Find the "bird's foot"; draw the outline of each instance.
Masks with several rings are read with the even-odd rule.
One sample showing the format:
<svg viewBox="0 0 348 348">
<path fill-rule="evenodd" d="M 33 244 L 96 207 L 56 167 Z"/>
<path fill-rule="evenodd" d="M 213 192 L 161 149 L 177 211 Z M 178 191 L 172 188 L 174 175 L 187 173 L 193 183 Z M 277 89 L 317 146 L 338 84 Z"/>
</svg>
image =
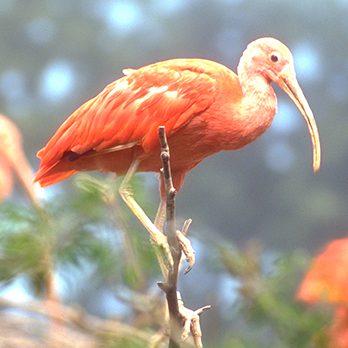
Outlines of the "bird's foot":
<svg viewBox="0 0 348 348">
<path fill-rule="evenodd" d="M 190 240 L 185 236 L 183 232 L 179 231 L 176 232 L 178 242 L 182 251 L 186 258 L 186 260 L 189 265 L 185 270 L 184 273 L 186 274 L 193 268 L 195 261 L 195 252 L 193 248 Z"/>
<path fill-rule="evenodd" d="M 206 310 L 212 307 L 209 305 L 200 308 L 196 310 L 192 310 L 185 307 L 181 296 L 180 292 L 177 292 L 179 312 L 181 318 L 183 323 L 182 340 L 185 341 L 189 337 L 190 332 L 194 341 L 194 346 L 198 348 L 202 348 L 202 333 L 200 325 L 200 315 Z"/>
</svg>

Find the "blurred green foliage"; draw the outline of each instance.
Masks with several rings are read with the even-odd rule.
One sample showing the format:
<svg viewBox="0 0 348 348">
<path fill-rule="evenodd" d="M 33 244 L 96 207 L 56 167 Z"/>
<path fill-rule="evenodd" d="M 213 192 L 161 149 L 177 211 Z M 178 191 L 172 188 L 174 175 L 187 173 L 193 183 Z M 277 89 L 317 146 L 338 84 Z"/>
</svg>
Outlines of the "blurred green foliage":
<svg viewBox="0 0 348 348">
<path fill-rule="evenodd" d="M 327 308 L 318 308 L 310 310 L 303 305 L 295 301 L 295 294 L 303 272 L 308 262 L 308 256 L 302 252 L 298 251 L 277 256 L 268 271 L 262 269 L 262 256 L 260 245 L 252 242 L 244 249 L 237 249 L 225 247 L 219 248 L 223 264 L 230 275 L 237 278 L 240 282 L 239 289 L 240 297 L 236 305 L 238 309 L 238 317 L 243 316 L 245 326 L 238 339 L 233 332 L 232 337 L 227 339 L 226 347 L 296 347 L 327 347 L 326 328 L 330 317 L 330 313 Z"/>
<path fill-rule="evenodd" d="M 0 281 L 8 282 L 22 274 L 28 275 L 32 283 L 45 271 L 45 254 L 49 249 L 55 268 L 81 267 L 85 262 L 93 264 L 95 281 L 104 281 L 119 271 L 125 284 L 137 287 L 137 282 L 143 282 L 145 276 L 154 274 L 156 267 L 154 260 L 154 255 L 144 235 L 139 231 L 139 226 L 134 227 L 135 223 L 130 223 L 132 227 L 127 231 L 120 231 L 116 218 L 120 217 L 126 227 L 129 223 L 130 213 L 117 201 L 117 186 L 113 178 L 103 180 L 87 175 L 82 175 L 77 178 L 72 190 L 62 192 L 44 204 L 42 210 L 38 211 L 33 207 L 11 202 L 0 204 Z M 125 238 L 130 239 L 129 245 L 132 249 L 127 256 L 123 254 L 122 247 Z M 138 258 L 129 263 L 128 257 Z M 133 274 L 136 268 L 140 268 L 138 274 Z M 130 271 L 129 266 L 135 266 Z M 139 186 L 135 181 L 134 186 Z M 141 258 L 141 265 L 138 259 Z M 137 262 L 136 266 L 132 263 Z"/>
<path fill-rule="evenodd" d="M 0 282 L 4 287 L 20 276 L 25 275 L 34 296 L 40 296 L 44 293 L 47 251 L 52 259 L 54 270 L 84 270 L 87 263 L 92 271 L 88 279 L 98 287 L 111 287 L 114 293 L 127 309 L 124 320 L 136 328 L 155 333 L 163 322 L 163 317 L 154 315 L 155 308 L 163 306 L 161 291 L 154 292 L 155 282 L 161 278 L 155 256 L 146 234 L 128 210 L 119 200 L 117 189 L 119 181 L 112 175 L 106 178 L 82 174 L 77 176 L 70 190 L 62 191 L 44 204 L 42 210 L 9 202 L 0 205 Z M 309 309 L 295 301 L 296 289 L 309 260 L 307 254 L 298 250 L 291 253 L 279 254 L 265 264 L 266 253 L 259 242 L 250 241 L 244 249 L 218 242 L 210 246 L 208 260 L 215 264 L 215 272 L 233 280 L 238 284 L 237 288 L 224 289 L 225 296 L 236 299 L 215 310 L 215 325 L 222 334 L 217 336 L 205 323 L 205 319 L 209 323 L 210 310 L 202 316 L 204 338 L 208 347 L 255 348 L 270 347 L 326 348 L 326 331 L 332 313 L 326 308 Z M 98 335 L 102 347 L 140 347 L 145 342 L 131 336 L 116 336 L 108 332 Z M 145 202 L 148 196 L 141 177 L 135 179 L 133 184 L 141 202 L 153 215 L 153 208 L 149 208 Z M 197 283 L 190 283 L 190 274 L 184 278 L 191 288 L 191 295 L 194 296 Z M 219 293 L 225 285 L 216 283 L 215 291 Z M 63 297 L 69 304 L 69 293 L 63 293 Z M 120 316 L 116 307 L 115 316 Z"/>
</svg>

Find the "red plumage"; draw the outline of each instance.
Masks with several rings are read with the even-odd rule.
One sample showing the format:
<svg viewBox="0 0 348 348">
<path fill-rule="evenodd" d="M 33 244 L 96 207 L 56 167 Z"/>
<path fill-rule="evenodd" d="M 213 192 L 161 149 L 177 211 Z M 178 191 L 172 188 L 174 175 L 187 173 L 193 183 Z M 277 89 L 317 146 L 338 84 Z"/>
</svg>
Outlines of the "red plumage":
<svg viewBox="0 0 348 348">
<path fill-rule="evenodd" d="M 154 153 L 158 153 L 158 127 L 164 124 L 170 143 L 181 148 L 187 147 L 186 152 L 190 156 L 191 141 L 199 141 L 207 128 L 211 114 L 208 109 L 214 109 L 226 97 L 224 92 L 226 79 L 235 93 L 240 88 L 237 76 L 220 64 L 204 60 L 188 59 L 178 59 L 158 63 L 135 70 L 127 71 L 127 75 L 107 85 L 103 91 L 76 110 L 61 126 L 43 149 L 38 152 L 41 164 L 35 179 L 44 187 L 69 177 L 78 170 L 100 170 L 113 171 L 120 174 L 125 173 L 135 158 L 143 158 L 140 170 L 149 171 L 159 171 L 159 158 L 154 158 Z M 173 172 L 187 170 L 193 166 L 191 161 L 198 162 L 201 158 L 194 160 L 193 156 L 187 157 L 179 154 L 173 157 Z M 207 152 L 216 152 L 213 145 L 211 149 Z M 234 99 L 242 94 L 234 93 Z M 181 134 L 186 126 L 185 137 Z M 178 151 L 170 146 L 173 153 Z M 191 133 L 189 124 L 193 127 Z"/>
<path fill-rule="evenodd" d="M 288 94 L 298 107 L 306 120 L 313 141 L 313 167 L 315 171 L 319 169 L 320 161 L 320 149 L 319 138 L 314 118 L 302 92 L 296 80 L 291 53 L 285 45 L 272 38 L 264 38 L 255 41 L 248 46 L 243 55 L 238 66 L 238 76 L 225 66 L 211 61 L 200 59 L 174 59 L 146 66 L 137 70 L 125 69 L 125 76 L 111 83 L 100 93 L 77 109 L 59 128 L 44 148 L 37 153 L 41 163 L 35 179 L 43 186 L 51 185 L 68 177 L 81 170 L 93 170 L 112 171 L 123 175 L 135 160 L 139 160 L 138 171 L 160 171 L 159 144 L 157 132 L 159 126 L 165 126 L 172 157 L 171 162 L 174 184 L 177 189 L 181 187 L 185 174 L 206 157 L 221 150 L 237 149 L 251 142 L 263 133 L 270 125 L 276 111 L 276 97 L 270 82 L 275 82 Z"/>
</svg>

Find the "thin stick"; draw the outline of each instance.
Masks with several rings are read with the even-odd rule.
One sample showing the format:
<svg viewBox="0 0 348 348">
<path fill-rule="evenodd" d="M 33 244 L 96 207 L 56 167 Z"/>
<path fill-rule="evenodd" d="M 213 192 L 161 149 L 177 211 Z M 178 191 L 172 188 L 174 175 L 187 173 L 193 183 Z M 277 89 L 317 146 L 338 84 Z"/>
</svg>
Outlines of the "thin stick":
<svg viewBox="0 0 348 348">
<path fill-rule="evenodd" d="M 179 310 L 177 292 L 177 283 L 179 268 L 181 257 L 181 250 L 178 242 L 176 233 L 175 210 L 175 199 L 176 191 L 173 185 L 170 164 L 170 155 L 164 126 L 160 126 L 158 131 L 161 149 L 162 172 L 166 195 L 166 219 L 165 230 L 173 261 L 173 265 L 172 269 L 168 271 L 168 275 L 165 283 L 159 283 L 160 288 L 166 293 L 169 315 L 170 336 L 169 347 L 172 348 L 176 348 L 180 347 L 182 322 Z"/>
<path fill-rule="evenodd" d="M 189 241 L 184 241 L 186 234 L 191 223 L 191 219 L 186 220 L 181 231 L 176 231 L 175 214 L 175 201 L 176 191 L 173 185 L 170 163 L 170 154 L 164 126 L 158 128 L 161 151 L 160 155 L 162 163 L 162 168 L 161 173 L 166 194 L 166 219 L 165 230 L 169 246 L 173 261 L 173 266 L 168 272 L 165 283 L 158 283 L 159 287 L 166 293 L 166 298 L 168 306 L 170 335 L 169 348 L 179 348 L 187 345 L 185 342 L 191 332 L 193 343 L 196 348 L 202 348 L 202 331 L 200 325 L 200 316 L 205 310 L 210 308 L 210 306 L 205 306 L 194 311 L 185 307 L 180 294 L 177 289 L 178 274 L 180 270 L 182 250 L 190 264 L 185 274 L 191 269 L 194 263 L 194 251 Z"/>
<path fill-rule="evenodd" d="M 181 255 L 181 251 L 180 246 L 178 242 L 176 232 L 175 209 L 175 201 L 176 191 L 173 185 L 170 164 L 170 155 L 164 126 L 159 127 L 159 136 L 161 147 L 161 160 L 162 162 L 164 183 L 166 194 L 166 221 L 165 230 L 167 237 L 168 242 L 174 261 L 180 262 L 179 261 Z"/>
</svg>

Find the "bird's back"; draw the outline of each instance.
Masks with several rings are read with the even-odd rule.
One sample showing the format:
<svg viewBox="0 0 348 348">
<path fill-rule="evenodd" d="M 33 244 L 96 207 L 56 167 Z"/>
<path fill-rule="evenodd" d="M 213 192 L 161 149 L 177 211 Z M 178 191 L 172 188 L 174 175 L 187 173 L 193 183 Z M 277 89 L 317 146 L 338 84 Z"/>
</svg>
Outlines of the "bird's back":
<svg viewBox="0 0 348 348">
<path fill-rule="evenodd" d="M 241 94 L 238 79 L 234 73 L 223 65 L 212 61 L 200 59 L 172 59 L 143 67 L 139 69 L 124 69 L 125 76 L 109 84 L 98 95 L 81 106 L 62 124 L 44 148 L 37 153 L 42 162 L 35 179 L 45 186 L 61 180 L 75 172 L 74 161 L 81 156 L 101 154 L 112 151 L 118 151 L 135 146 L 141 147 L 145 153 L 149 153 L 158 145 L 157 130 L 160 125 L 165 125 L 168 138 L 183 127 L 194 117 L 202 113 L 212 106 L 221 93 L 231 92 L 231 98 L 239 98 Z M 62 167 L 58 165 L 62 160 L 66 164 Z"/>
</svg>

